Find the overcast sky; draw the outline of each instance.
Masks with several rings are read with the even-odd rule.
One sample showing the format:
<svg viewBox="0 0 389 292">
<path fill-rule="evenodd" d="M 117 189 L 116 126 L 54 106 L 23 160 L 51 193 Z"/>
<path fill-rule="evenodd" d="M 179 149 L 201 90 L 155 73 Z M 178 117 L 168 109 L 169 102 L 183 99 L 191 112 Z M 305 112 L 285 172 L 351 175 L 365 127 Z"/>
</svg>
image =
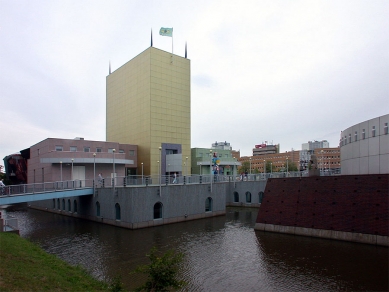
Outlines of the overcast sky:
<svg viewBox="0 0 389 292">
<path fill-rule="evenodd" d="M 87 140 L 105 140 L 105 88 L 110 62 L 113 71 L 149 47 L 152 28 L 154 47 L 171 52 L 173 39 L 158 35 L 160 27 L 173 27 L 174 53 L 184 57 L 185 41 L 188 47 L 188 57 L 191 61 L 191 146 L 209 148 L 214 141 L 227 141 L 244 156 L 251 155 L 254 145 L 264 142 L 280 144 L 281 152 L 301 149 L 301 144 L 313 140 L 328 140 L 331 147 L 337 147 L 341 131 L 357 123 L 389 113 L 389 1 L 327 1 L 259 1 L 232 1 L 224 0 L 168 1 L 129 0 L 123 1 L 54 1 L 14 1 L 0 0 L 0 158 L 20 151 L 48 138 L 68 138 L 83 137 Z"/>
</svg>

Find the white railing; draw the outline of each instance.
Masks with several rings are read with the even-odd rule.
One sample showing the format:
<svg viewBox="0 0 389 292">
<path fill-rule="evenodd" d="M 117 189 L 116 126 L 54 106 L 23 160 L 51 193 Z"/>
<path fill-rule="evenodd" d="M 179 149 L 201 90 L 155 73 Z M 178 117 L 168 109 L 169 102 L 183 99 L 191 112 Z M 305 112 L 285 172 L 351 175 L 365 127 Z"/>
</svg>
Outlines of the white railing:
<svg viewBox="0 0 389 292">
<path fill-rule="evenodd" d="M 13 185 L 9 185 L 0 188 L 0 195 L 5 196 L 23 194 L 30 194 L 39 193 L 60 191 L 76 189 L 89 188 L 93 188 L 93 180 L 75 180 L 73 181 L 62 181 L 50 182 L 27 184 Z"/>
</svg>

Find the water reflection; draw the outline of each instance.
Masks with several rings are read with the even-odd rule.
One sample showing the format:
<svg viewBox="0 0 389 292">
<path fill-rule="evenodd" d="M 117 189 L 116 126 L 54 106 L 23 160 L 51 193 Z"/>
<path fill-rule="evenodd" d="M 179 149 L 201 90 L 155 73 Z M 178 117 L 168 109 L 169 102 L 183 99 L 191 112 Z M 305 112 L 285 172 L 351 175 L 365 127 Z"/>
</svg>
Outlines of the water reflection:
<svg viewBox="0 0 389 292">
<path fill-rule="evenodd" d="M 108 280 L 120 274 L 127 289 L 131 289 L 140 285 L 145 279 L 139 275 L 130 275 L 137 265 L 147 263 L 146 253 L 154 246 L 163 251 L 172 249 L 185 253 L 185 260 L 181 267 L 181 277 L 189 283 L 184 291 L 388 291 L 388 248 L 368 245 L 254 231 L 253 227 L 257 216 L 257 209 L 229 208 L 224 216 L 137 230 L 130 230 L 34 210 L 17 211 L 12 214 L 19 218 L 20 231 L 21 235 L 37 243 L 47 251 L 56 255 L 72 264 L 80 264 L 86 268 L 97 278 Z"/>
</svg>

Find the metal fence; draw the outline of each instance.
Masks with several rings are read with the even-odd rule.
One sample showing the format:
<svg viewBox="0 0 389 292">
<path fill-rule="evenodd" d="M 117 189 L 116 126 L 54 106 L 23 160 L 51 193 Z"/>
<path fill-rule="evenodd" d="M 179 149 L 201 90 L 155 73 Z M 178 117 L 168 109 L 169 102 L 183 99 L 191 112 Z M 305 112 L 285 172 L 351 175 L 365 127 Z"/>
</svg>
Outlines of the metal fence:
<svg viewBox="0 0 389 292">
<path fill-rule="evenodd" d="M 154 175 L 148 176 L 134 175 L 117 177 L 113 178 L 109 177 L 98 180 L 86 179 L 88 180 L 77 180 L 49 182 L 28 184 L 13 185 L 5 186 L 0 189 L 0 195 L 12 195 L 38 193 L 51 192 L 95 187 L 99 188 L 104 187 L 123 187 L 157 185 L 190 184 L 209 184 L 212 178 L 212 183 L 247 181 L 256 181 L 265 180 L 271 178 L 302 177 L 308 176 L 308 171 L 297 172 L 284 172 L 262 173 L 232 176 L 220 175 L 220 174 L 211 176 L 210 174 L 204 175 L 177 176 L 175 179 L 173 176 L 161 175 L 163 176 Z M 321 176 L 336 175 L 340 174 L 336 172 L 322 172 Z"/>
</svg>

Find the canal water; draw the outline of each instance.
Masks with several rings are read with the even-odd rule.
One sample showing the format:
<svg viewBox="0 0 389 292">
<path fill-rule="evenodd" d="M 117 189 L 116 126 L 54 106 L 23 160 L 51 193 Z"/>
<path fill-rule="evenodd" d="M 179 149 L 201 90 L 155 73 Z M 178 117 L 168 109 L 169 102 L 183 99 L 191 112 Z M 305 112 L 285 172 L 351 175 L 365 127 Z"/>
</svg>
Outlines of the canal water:
<svg viewBox="0 0 389 292">
<path fill-rule="evenodd" d="M 247 208 L 227 208 L 227 214 L 223 216 L 138 230 L 131 230 L 73 218 L 31 209 L 18 210 L 8 212 L 19 219 L 20 235 L 39 245 L 45 250 L 73 265 L 82 265 L 96 278 L 109 281 L 120 275 L 126 289 L 130 290 L 142 284 L 146 280 L 144 276 L 130 273 L 139 265 L 149 263 L 145 256 L 154 245 L 161 251 L 173 250 L 184 254 L 184 260 L 180 269 L 180 277 L 189 283 L 183 291 L 331 291 L 388 291 L 388 248 L 355 243 L 254 231 L 254 225 L 259 209 Z"/>
</svg>

